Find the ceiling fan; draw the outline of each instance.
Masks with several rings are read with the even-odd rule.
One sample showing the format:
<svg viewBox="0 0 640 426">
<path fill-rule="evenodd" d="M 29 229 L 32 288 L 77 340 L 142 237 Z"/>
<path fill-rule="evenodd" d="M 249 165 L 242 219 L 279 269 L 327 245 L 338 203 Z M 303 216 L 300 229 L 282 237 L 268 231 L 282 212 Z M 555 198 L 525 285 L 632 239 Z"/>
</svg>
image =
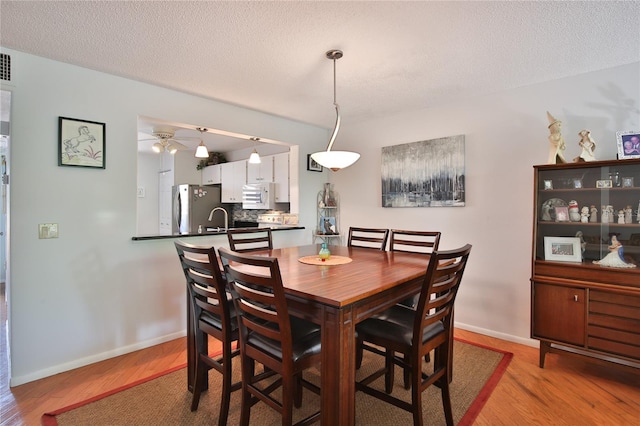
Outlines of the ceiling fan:
<svg viewBox="0 0 640 426">
<path fill-rule="evenodd" d="M 157 141 L 152 146 L 152 150 L 157 153 L 167 152 L 174 155 L 178 150 L 186 150 L 190 148 L 178 141 L 179 140 L 197 140 L 200 138 L 184 137 L 175 138 L 175 130 L 169 129 L 153 129 L 151 133 L 152 139 L 141 139 L 138 141 Z"/>
</svg>

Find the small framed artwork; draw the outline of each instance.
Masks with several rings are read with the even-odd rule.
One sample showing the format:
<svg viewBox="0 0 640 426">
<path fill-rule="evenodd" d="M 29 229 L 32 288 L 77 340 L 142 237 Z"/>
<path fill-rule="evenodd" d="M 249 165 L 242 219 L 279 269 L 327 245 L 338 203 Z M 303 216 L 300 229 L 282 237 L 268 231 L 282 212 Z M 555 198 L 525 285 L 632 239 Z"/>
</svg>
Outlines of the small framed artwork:
<svg viewBox="0 0 640 426">
<path fill-rule="evenodd" d="M 338 234 L 336 226 L 336 221 L 335 217 L 326 217 L 322 216 L 320 219 L 319 230 L 318 234 L 325 235 L 334 235 Z"/>
<path fill-rule="evenodd" d="M 597 180 L 596 183 L 596 188 L 602 189 L 607 188 L 611 188 L 613 187 L 611 179 L 604 179 L 602 180 Z"/>
<path fill-rule="evenodd" d="M 568 207 L 566 206 L 557 206 L 559 207 L 555 207 L 555 221 L 558 222 L 563 222 L 570 221 L 569 216 Z"/>
<path fill-rule="evenodd" d="M 323 167 L 321 165 L 311 158 L 311 154 L 307 154 L 307 169 L 308 171 L 321 172 L 323 171 Z"/>
<path fill-rule="evenodd" d="M 636 130 L 634 131 L 620 131 L 616 132 L 618 159 L 623 159 L 640 158 L 640 130 Z"/>
<path fill-rule="evenodd" d="M 58 166 L 74 166 L 105 169 L 106 127 L 105 123 L 96 122 L 64 117 L 59 117 L 59 127 Z"/>
<path fill-rule="evenodd" d="M 622 187 L 624 187 L 629 188 L 634 187 L 634 178 L 632 177 L 622 177 Z"/>
<path fill-rule="evenodd" d="M 544 190 L 552 190 L 553 188 L 553 181 L 551 180 L 544 180 Z"/>
<path fill-rule="evenodd" d="M 580 179 L 574 179 L 573 182 L 573 187 L 574 189 L 578 189 L 582 188 L 582 180 Z"/>
<path fill-rule="evenodd" d="M 580 238 L 574 237 L 548 237 L 544 236 L 544 244 L 545 260 L 571 262 L 582 262 L 582 256 L 580 242 Z"/>
</svg>

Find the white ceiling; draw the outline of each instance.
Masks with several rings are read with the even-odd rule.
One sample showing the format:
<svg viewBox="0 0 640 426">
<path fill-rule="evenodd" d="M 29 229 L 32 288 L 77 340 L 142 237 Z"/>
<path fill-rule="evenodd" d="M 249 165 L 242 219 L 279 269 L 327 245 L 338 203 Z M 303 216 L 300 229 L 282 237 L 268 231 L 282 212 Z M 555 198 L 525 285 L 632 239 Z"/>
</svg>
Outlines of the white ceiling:
<svg viewBox="0 0 640 426">
<path fill-rule="evenodd" d="M 337 100 L 341 108 L 343 125 L 408 110 L 431 107 L 508 89 L 640 61 L 640 2 L 520 1 L 495 2 L 481 1 L 350 2 L 308 1 L 301 2 L 189 1 L 152 2 L 148 1 L 0 1 L 0 44 L 5 47 L 230 103 L 329 128 L 334 124 L 332 62 L 324 57 L 327 49 L 343 49 L 344 57 L 337 62 Z"/>
</svg>

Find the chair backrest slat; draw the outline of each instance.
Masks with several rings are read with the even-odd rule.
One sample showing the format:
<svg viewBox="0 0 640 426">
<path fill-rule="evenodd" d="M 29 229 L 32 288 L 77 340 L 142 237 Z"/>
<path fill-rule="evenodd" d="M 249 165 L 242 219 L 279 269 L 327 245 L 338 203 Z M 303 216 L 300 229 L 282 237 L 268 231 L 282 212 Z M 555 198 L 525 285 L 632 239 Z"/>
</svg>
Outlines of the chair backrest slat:
<svg viewBox="0 0 640 426">
<path fill-rule="evenodd" d="M 392 229 L 390 236 L 390 251 L 410 252 L 430 254 L 432 252 L 438 250 L 441 234 L 440 232 L 432 231 L 420 231 L 402 230 Z"/>
<path fill-rule="evenodd" d="M 389 229 L 388 229 L 353 227 L 349 227 L 349 232 L 347 246 L 352 247 L 356 247 L 369 248 L 381 250 L 386 250 L 387 241 L 389 236 Z"/>
<path fill-rule="evenodd" d="M 458 249 L 445 251 L 434 251 L 431 256 L 416 309 L 419 314 L 416 315 L 416 323 L 414 327 L 414 339 L 421 339 L 425 328 L 440 320 L 447 329 L 452 324 L 446 319 L 451 316 L 457 294 L 472 246 L 468 244 Z"/>
<path fill-rule="evenodd" d="M 224 327 L 230 327 L 231 303 L 230 296 L 227 291 L 226 282 L 222 275 L 221 268 L 214 246 L 199 246 L 176 240 L 175 245 L 187 283 L 187 288 L 195 313 L 195 318 L 199 317 L 198 310 L 204 310 L 213 313 L 220 317 Z"/>
<path fill-rule="evenodd" d="M 271 340 L 280 345 L 282 351 L 283 363 L 292 363 L 292 344 L 290 320 L 277 258 L 267 257 L 235 252 L 221 247 L 219 253 L 228 279 L 232 286 L 236 309 L 240 317 L 240 338 L 244 345 L 249 344 L 248 340 L 249 333 L 253 336 L 262 336 Z"/>
<path fill-rule="evenodd" d="M 232 251 L 241 252 L 246 252 L 260 250 L 271 249 L 273 248 L 271 228 L 240 228 L 226 231 L 230 248 Z"/>
</svg>

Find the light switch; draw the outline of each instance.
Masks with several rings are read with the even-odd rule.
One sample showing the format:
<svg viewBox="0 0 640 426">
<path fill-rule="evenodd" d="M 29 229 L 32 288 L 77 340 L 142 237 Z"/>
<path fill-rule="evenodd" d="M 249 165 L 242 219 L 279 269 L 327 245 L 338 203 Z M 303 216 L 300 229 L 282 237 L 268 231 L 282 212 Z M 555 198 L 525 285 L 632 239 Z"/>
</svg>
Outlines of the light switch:
<svg viewBox="0 0 640 426">
<path fill-rule="evenodd" d="M 143 187 L 138 187 L 137 190 L 137 197 L 140 198 L 144 198 L 146 194 L 145 193 L 145 188 Z"/>
<path fill-rule="evenodd" d="M 47 223 L 45 224 L 39 224 L 39 239 L 45 239 L 58 238 L 58 224 L 56 223 Z"/>
</svg>

